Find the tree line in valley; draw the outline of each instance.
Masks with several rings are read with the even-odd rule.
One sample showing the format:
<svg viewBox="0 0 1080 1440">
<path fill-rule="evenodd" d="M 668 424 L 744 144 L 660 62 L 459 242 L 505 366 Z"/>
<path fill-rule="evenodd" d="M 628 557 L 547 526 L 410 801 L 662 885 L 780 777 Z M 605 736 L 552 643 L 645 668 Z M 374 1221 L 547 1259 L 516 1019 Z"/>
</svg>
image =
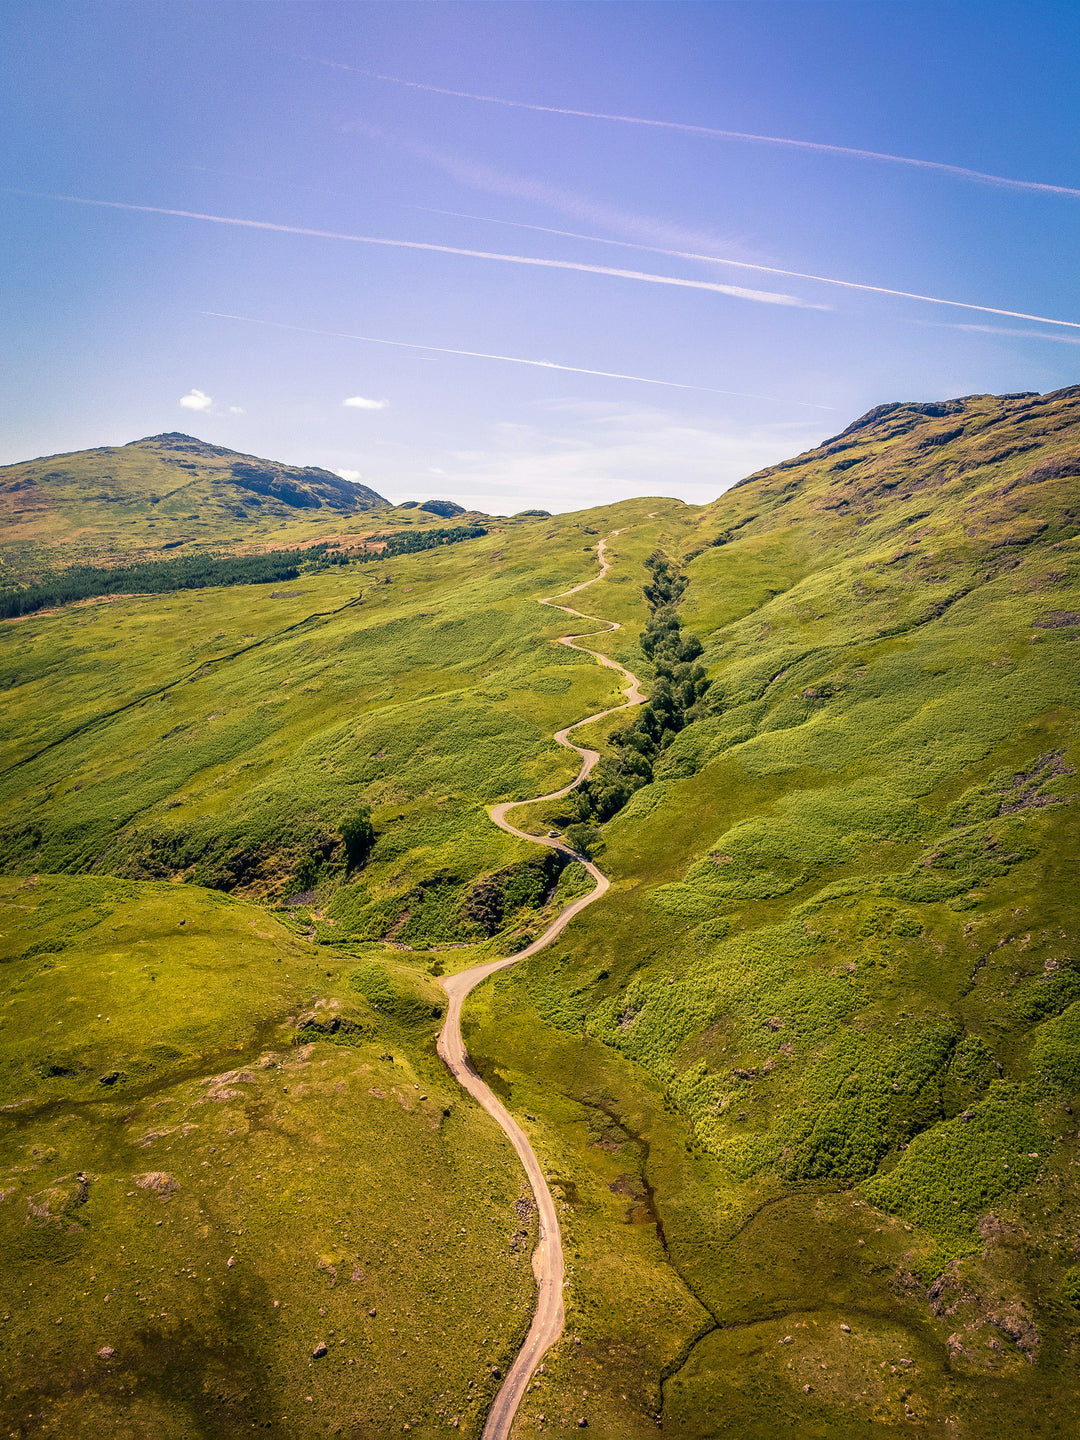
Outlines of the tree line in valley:
<svg viewBox="0 0 1080 1440">
<path fill-rule="evenodd" d="M 683 631 L 676 610 L 689 581 L 676 564 L 657 551 L 644 562 L 653 576 L 643 591 L 651 613 L 639 641 L 642 651 L 655 668 L 655 678 L 649 700 L 637 711 L 634 723 L 612 734 L 609 741 L 615 753 L 600 760 L 587 780 L 567 798 L 575 821 L 565 831 L 568 842 L 580 853 L 588 854 L 600 846 L 598 826 L 622 809 L 636 790 L 653 781 L 653 761 L 700 712 L 699 705 L 710 685 L 699 659 L 704 647 L 696 635 Z"/>
<path fill-rule="evenodd" d="M 76 565 L 46 575 L 30 585 L 0 589 L 0 618 L 12 618 L 90 598 L 118 594 L 156 594 L 218 586 L 282 583 L 297 580 L 302 573 L 313 573 L 336 566 L 395 558 L 482 536 L 488 532 L 480 525 L 463 525 L 368 537 L 362 546 L 354 550 L 332 550 L 327 541 L 298 550 L 279 550 L 250 555 L 195 553 L 112 567 Z"/>
</svg>

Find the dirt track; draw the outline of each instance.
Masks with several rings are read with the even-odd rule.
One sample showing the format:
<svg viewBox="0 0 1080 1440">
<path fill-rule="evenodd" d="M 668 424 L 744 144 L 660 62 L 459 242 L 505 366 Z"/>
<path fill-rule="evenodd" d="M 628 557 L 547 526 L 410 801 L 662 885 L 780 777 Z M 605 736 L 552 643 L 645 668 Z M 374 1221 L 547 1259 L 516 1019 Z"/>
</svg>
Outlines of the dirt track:
<svg viewBox="0 0 1080 1440">
<path fill-rule="evenodd" d="M 517 954 L 470 968 L 440 981 L 449 998 L 447 1017 L 438 1042 L 438 1052 L 457 1080 L 500 1125 L 512 1143 L 525 1168 L 539 1211 L 539 1236 L 532 1263 L 537 1283 L 537 1304 L 527 1336 L 488 1413 L 481 1440 L 507 1440 L 521 1399 L 539 1362 L 562 1332 L 564 1318 L 562 1295 L 564 1268 L 560 1231 L 554 1203 L 542 1169 L 524 1131 L 471 1067 L 460 1029 L 461 1005 L 473 988 L 495 972 L 513 966 L 548 946 L 580 911 L 600 898 L 610 886 L 608 878 L 592 863 L 577 855 L 595 881 L 595 889 L 566 906 L 542 935 Z M 561 637 L 559 643 L 592 655 L 606 667 L 618 670 L 626 680 L 624 704 L 575 722 L 555 735 L 555 740 L 583 757 L 579 773 L 569 785 L 536 800 L 550 800 L 566 795 L 585 779 L 600 758 L 598 752 L 572 743 L 569 732 L 592 721 L 645 701 L 637 679 L 627 668 L 577 642 L 593 635 L 621 628 L 616 622 L 603 622 L 603 629 L 585 636 Z M 534 836 L 512 826 L 505 817 L 508 811 L 531 800 L 498 804 L 489 810 L 493 822 L 512 835 L 575 855 L 561 840 Z M 590 580 L 539 602 L 583 619 L 594 618 L 555 602 L 573 595 L 604 578 L 611 566 L 605 557 L 605 543 L 602 539 L 596 548 L 601 571 Z"/>
</svg>

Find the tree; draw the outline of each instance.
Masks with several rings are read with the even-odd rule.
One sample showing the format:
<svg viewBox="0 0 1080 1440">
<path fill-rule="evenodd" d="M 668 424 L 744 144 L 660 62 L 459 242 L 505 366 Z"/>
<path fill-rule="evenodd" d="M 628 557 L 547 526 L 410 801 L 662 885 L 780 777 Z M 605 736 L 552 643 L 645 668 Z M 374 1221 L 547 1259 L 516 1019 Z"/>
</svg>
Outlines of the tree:
<svg viewBox="0 0 1080 1440">
<path fill-rule="evenodd" d="M 375 834 L 371 821 L 371 812 L 367 806 L 358 806 L 346 813 L 340 824 L 340 835 L 344 845 L 348 870 L 359 868 L 366 860 L 374 843 Z"/>
<path fill-rule="evenodd" d="M 593 858 L 603 847 L 604 842 L 598 829 L 594 826 L 586 824 L 575 824 L 568 827 L 564 832 L 566 840 L 575 852 L 588 858 Z"/>
</svg>

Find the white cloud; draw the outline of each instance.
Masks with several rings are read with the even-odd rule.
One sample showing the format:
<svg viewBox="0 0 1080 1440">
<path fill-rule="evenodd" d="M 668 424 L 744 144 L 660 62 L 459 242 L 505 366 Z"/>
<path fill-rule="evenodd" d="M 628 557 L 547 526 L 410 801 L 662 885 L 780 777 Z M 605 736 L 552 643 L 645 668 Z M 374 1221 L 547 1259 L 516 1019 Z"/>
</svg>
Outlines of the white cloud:
<svg viewBox="0 0 1080 1440">
<path fill-rule="evenodd" d="M 197 388 L 193 388 L 188 394 L 181 397 L 179 401 L 180 406 L 186 409 L 201 412 L 206 412 L 212 409 L 214 402 L 212 397 Z"/>
<path fill-rule="evenodd" d="M 362 477 L 362 472 L 358 470 L 345 468 L 338 468 L 333 472 L 343 479 L 347 481 L 355 483 L 360 481 Z"/>
<path fill-rule="evenodd" d="M 342 403 L 346 407 L 370 411 L 378 411 L 387 408 L 388 401 L 383 400 L 377 400 L 358 395 L 345 398 Z"/>
<path fill-rule="evenodd" d="M 241 415 L 246 413 L 242 407 L 236 406 L 229 406 L 227 411 L 231 414 Z"/>
<path fill-rule="evenodd" d="M 740 478 L 820 442 L 829 427 L 818 422 L 702 427 L 658 407 L 564 400 L 545 406 L 547 424 L 496 424 L 482 439 L 482 448 L 442 453 L 444 473 L 433 482 L 437 498 L 449 498 L 478 509 L 540 507 L 556 511 L 571 511 L 635 496 L 675 496 L 696 505 L 710 501 Z"/>
</svg>

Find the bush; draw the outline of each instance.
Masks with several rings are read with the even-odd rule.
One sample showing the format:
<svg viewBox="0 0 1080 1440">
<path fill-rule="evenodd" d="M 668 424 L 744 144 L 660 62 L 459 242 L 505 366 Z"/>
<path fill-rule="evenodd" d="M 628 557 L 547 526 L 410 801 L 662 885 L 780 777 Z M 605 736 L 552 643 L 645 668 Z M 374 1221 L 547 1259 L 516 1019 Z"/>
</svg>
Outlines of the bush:
<svg viewBox="0 0 1080 1440">
<path fill-rule="evenodd" d="M 1062 1278 L 1061 1293 L 1064 1300 L 1075 1307 L 1080 1308 L 1080 1266 L 1073 1266 L 1065 1272 Z"/>
<path fill-rule="evenodd" d="M 566 828 L 565 836 L 568 843 L 576 853 L 591 859 L 602 850 L 604 842 L 599 831 L 595 826 L 583 823 L 577 823 Z"/>
<path fill-rule="evenodd" d="M 353 870 L 363 865 L 367 859 L 375 840 L 375 833 L 371 821 L 371 812 L 367 806 L 357 806 L 349 811 L 341 821 L 339 829 L 345 851 L 348 869 Z"/>
</svg>

